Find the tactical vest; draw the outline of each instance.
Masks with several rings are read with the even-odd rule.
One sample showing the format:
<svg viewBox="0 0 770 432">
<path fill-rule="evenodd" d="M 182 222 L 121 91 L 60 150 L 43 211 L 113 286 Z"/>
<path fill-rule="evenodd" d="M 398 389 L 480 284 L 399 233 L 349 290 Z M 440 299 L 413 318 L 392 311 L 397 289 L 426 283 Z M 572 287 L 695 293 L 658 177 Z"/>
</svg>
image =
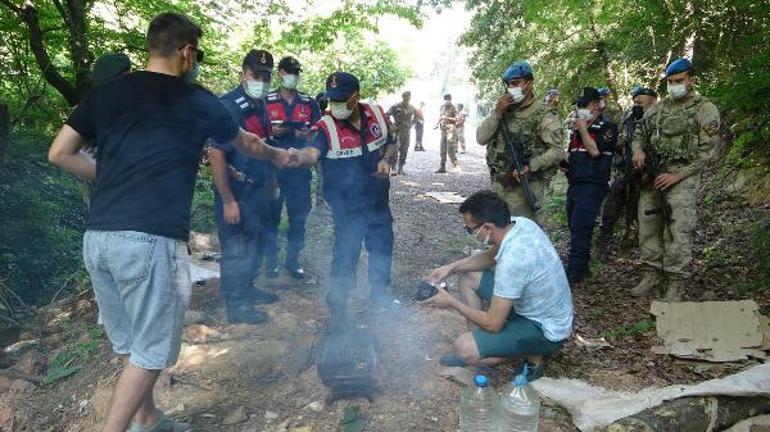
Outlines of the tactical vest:
<svg viewBox="0 0 770 432">
<path fill-rule="evenodd" d="M 699 132 L 700 126 L 697 119 L 698 110 L 709 100 L 701 95 L 696 95 L 684 105 L 675 104 L 672 99 L 664 99 L 654 117 L 648 120 L 647 127 L 651 127 L 650 141 L 654 149 L 663 161 L 670 163 L 688 163 L 698 158 L 699 140 L 700 136 Z"/>
<path fill-rule="evenodd" d="M 511 138 L 515 140 L 521 140 L 524 154 L 520 155 L 524 164 L 528 164 L 530 159 L 541 155 L 548 150 L 548 145 L 541 140 L 538 135 L 538 129 L 545 115 L 551 112 L 558 115 L 556 108 L 550 108 L 541 102 L 535 102 L 537 105 L 533 112 L 526 118 L 507 117 L 507 125 L 509 129 Z M 497 181 L 499 177 L 510 171 L 512 163 L 512 157 L 505 141 L 499 130 L 495 139 L 487 145 L 486 158 L 492 180 Z"/>
<path fill-rule="evenodd" d="M 297 92 L 292 104 L 288 104 L 281 96 L 279 92 L 274 91 L 268 94 L 267 99 L 265 104 L 267 113 L 270 119 L 271 125 L 278 126 L 285 122 L 296 122 L 303 123 L 308 128 L 312 126 L 313 118 L 313 101 L 309 96 L 301 92 Z M 281 137 L 276 138 L 280 147 L 286 148 L 291 147 L 303 147 L 306 145 L 305 141 Z"/>
<path fill-rule="evenodd" d="M 370 153 L 374 152 L 383 147 L 387 140 L 387 125 L 384 114 L 379 106 L 362 103 L 363 109 L 362 113 L 367 119 L 367 129 L 365 133 L 365 143 L 362 144 L 359 133 L 348 128 L 337 127 L 337 120 L 329 115 L 324 115 L 317 124 L 319 128 L 326 136 L 328 146 L 327 159 L 345 159 L 363 156 L 362 145 L 366 145 Z"/>
<path fill-rule="evenodd" d="M 381 203 L 387 203 L 389 196 L 389 180 L 377 178 L 371 174 L 376 172 L 378 162 L 382 159 L 388 138 L 388 131 L 384 112 L 380 106 L 361 103 L 361 113 L 365 127 L 361 132 L 326 114 L 313 126 L 325 139 L 327 147 L 326 155 L 322 161 L 324 177 L 324 196 L 334 210 L 346 209 L 365 208 Z"/>
<path fill-rule="evenodd" d="M 261 101 L 251 102 L 239 88 L 220 98 L 225 103 L 229 103 L 235 106 L 241 115 L 243 129 L 256 135 L 263 139 L 271 139 L 272 131 L 270 123 Z M 258 184 L 265 184 L 274 174 L 274 168 L 270 162 L 253 158 L 246 155 L 239 151 L 227 152 L 227 162 L 230 168 L 244 175 Z"/>
</svg>

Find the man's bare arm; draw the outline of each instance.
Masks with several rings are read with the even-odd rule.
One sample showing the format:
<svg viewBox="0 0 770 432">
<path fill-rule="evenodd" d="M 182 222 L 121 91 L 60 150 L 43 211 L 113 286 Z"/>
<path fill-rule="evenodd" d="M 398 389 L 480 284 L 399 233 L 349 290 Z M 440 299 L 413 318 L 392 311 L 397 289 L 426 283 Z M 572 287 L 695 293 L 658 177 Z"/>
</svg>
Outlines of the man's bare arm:
<svg viewBox="0 0 770 432">
<path fill-rule="evenodd" d="M 233 145 L 240 151 L 254 158 L 264 160 L 268 160 L 278 167 L 283 168 L 289 161 L 289 156 L 286 150 L 273 147 L 264 142 L 261 138 L 256 135 L 246 131 L 241 128 L 233 141 Z"/>
<path fill-rule="evenodd" d="M 96 177 L 96 166 L 93 160 L 86 155 L 80 152 L 84 142 L 83 137 L 74 129 L 70 126 L 65 124 L 60 130 L 53 142 L 49 151 L 48 158 L 51 163 L 79 177 L 89 180 L 94 180 Z"/>
</svg>

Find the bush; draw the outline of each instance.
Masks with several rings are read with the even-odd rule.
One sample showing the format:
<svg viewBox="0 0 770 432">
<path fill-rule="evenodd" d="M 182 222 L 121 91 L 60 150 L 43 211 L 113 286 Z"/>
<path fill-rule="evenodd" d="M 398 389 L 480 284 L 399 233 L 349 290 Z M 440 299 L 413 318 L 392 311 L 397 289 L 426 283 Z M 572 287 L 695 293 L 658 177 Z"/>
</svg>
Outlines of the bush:
<svg viewBox="0 0 770 432">
<path fill-rule="evenodd" d="M 47 303 L 58 289 L 75 274 L 82 270 L 81 241 L 85 223 L 85 209 L 79 180 L 51 166 L 46 159 L 47 148 L 51 141 L 49 136 L 29 134 L 12 136 L 8 162 L 0 170 L 0 236 L 0 278 L 5 279 L 8 287 L 28 303 L 35 304 Z"/>
</svg>

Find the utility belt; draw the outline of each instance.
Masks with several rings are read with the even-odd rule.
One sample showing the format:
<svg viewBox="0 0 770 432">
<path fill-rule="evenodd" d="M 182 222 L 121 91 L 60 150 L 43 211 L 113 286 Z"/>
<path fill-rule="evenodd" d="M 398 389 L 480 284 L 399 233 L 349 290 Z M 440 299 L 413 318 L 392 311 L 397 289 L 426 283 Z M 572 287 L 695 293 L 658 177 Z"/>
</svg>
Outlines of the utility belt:
<svg viewBox="0 0 770 432">
<path fill-rule="evenodd" d="M 228 164 L 228 171 L 231 178 L 239 182 L 250 184 L 251 185 L 262 186 L 266 183 L 263 181 L 257 180 L 250 178 L 244 173 L 236 169 L 231 165 Z"/>
</svg>

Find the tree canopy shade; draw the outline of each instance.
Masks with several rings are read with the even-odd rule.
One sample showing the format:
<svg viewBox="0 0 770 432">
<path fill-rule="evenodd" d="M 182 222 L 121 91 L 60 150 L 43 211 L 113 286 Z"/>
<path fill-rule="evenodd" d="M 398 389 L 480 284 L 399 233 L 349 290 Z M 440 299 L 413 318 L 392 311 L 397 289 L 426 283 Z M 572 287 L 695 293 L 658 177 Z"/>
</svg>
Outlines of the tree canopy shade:
<svg viewBox="0 0 770 432">
<path fill-rule="evenodd" d="M 297 55 L 307 72 L 305 82 L 310 89 L 320 88 L 319 77 L 337 68 L 347 68 L 360 74 L 366 96 L 376 96 L 380 91 L 398 88 L 408 78 L 408 71 L 399 64 L 396 53 L 384 44 L 372 43 L 378 16 L 397 15 L 417 26 L 422 22 L 419 6 L 407 1 L 386 0 L 366 1 L 344 0 L 329 8 L 329 2 L 312 0 L 296 1 L 273 0 L 247 1 L 243 0 L 213 1 L 128 0 L 117 2 L 89 0 L 46 0 L 35 2 L 16 0 L 0 0 L 0 38 L 5 41 L 0 50 L 0 91 L 13 114 L 25 113 L 25 105 L 39 105 L 34 114 L 43 118 L 58 119 L 68 106 L 75 106 L 89 89 L 91 67 L 95 58 L 104 53 L 118 51 L 126 52 L 139 68 L 146 59 L 144 33 L 151 18 L 160 12 L 171 10 L 188 14 L 205 29 L 202 45 L 208 54 L 202 68 L 201 81 L 215 92 L 223 91 L 233 84 L 243 55 L 253 47 L 269 49 L 278 57 L 287 54 Z"/>
</svg>

